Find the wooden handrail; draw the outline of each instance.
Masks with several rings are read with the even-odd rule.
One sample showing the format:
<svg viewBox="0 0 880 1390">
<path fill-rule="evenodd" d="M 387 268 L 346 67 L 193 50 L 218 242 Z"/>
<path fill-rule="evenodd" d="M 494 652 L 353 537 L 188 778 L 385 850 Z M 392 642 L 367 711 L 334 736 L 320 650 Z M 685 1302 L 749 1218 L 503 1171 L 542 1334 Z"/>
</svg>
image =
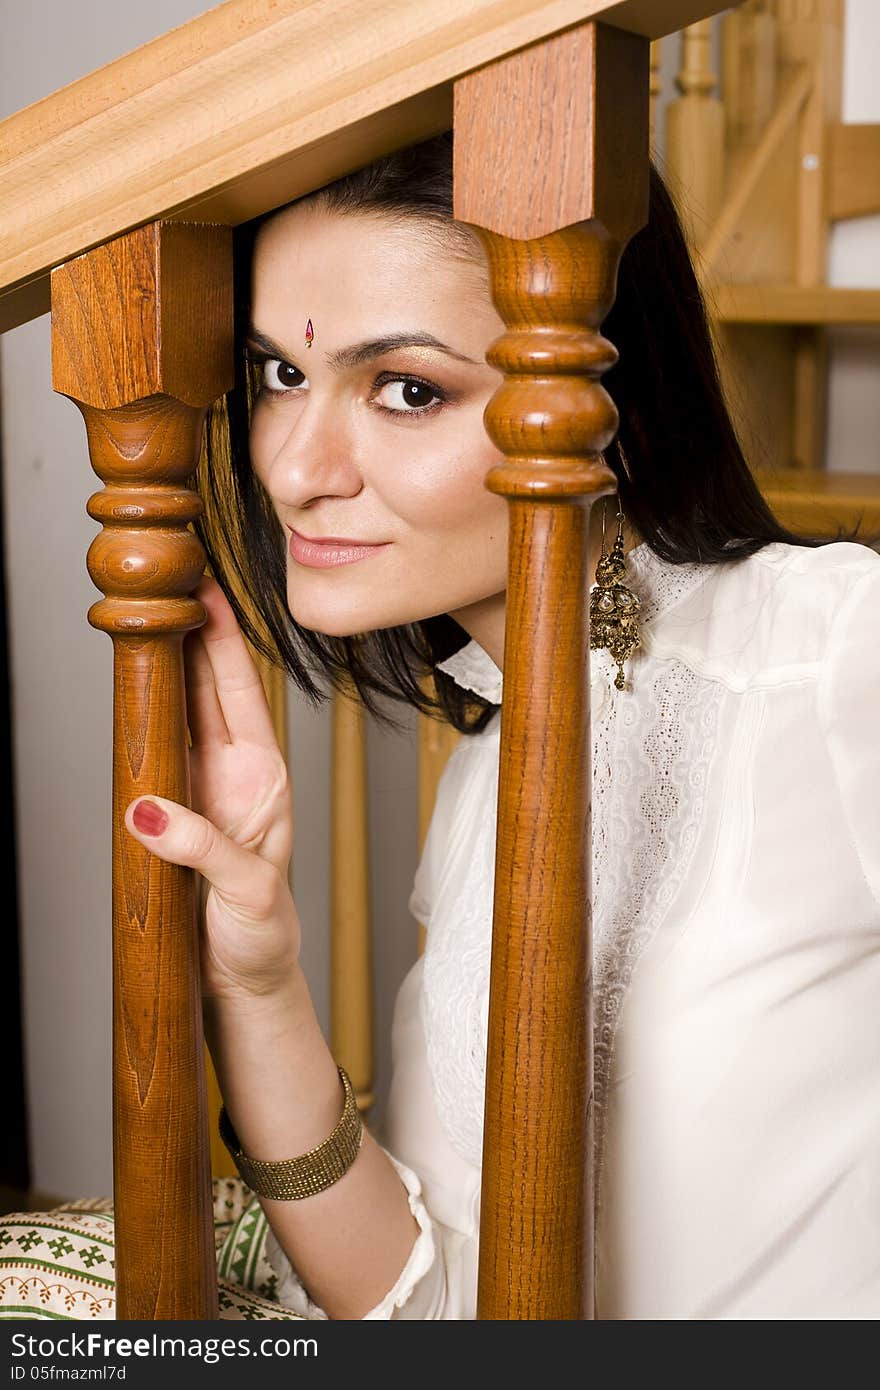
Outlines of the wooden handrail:
<svg viewBox="0 0 880 1390">
<path fill-rule="evenodd" d="M 496 0 L 445 0 L 438 5 L 389 0 L 378 6 L 363 0 L 229 0 L 225 3 L 0 123 L 0 332 L 49 310 L 48 270 L 142 223 L 172 217 L 237 225 L 403 145 L 415 143 L 452 126 L 452 82 L 470 70 L 585 19 L 608 16 L 615 25 L 654 38 L 725 7 L 721 0 L 529 0 L 499 6 Z"/>
</svg>

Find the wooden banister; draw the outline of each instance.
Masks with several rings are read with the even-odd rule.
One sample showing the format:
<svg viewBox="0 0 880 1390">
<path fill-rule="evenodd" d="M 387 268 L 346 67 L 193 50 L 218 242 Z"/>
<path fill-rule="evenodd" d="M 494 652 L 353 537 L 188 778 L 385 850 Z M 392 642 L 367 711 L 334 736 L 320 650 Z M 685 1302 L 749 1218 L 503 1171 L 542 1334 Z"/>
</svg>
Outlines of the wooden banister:
<svg viewBox="0 0 880 1390">
<path fill-rule="evenodd" d="M 662 40 L 658 39 L 651 43 L 650 51 L 649 114 L 649 140 L 652 156 L 655 152 L 657 140 L 657 111 L 658 103 L 662 93 Z"/>
<path fill-rule="evenodd" d="M 722 43 L 722 68 L 721 77 L 727 145 L 733 147 L 754 145 L 772 117 L 775 103 L 777 70 L 775 17 L 771 11 L 772 0 L 745 0 L 744 4 L 726 14 L 721 21 Z"/>
<path fill-rule="evenodd" d="M 591 981 L 591 796 L 587 538 L 591 503 L 616 488 L 615 476 L 598 456 L 617 432 L 617 411 L 598 379 L 616 360 L 616 350 L 597 331 L 614 301 L 618 260 L 628 239 L 648 218 L 649 43 L 642 37 L 587 22 L 460 80 L 455 91 L 455 217 L 476 227 L 488 254 L 493 300 L 508 329 L 486 355 L 506 376 L 484 413 L 487 431 L 507 460 L 490 471 L 485 485 L 509 502 L 509 555 L 481 1205 L 478 1311 L 479 1319 L 588 1319 L 594 1316 L 593 1020 Z"/>
<path fill-rule="evenodd" d="M 90 624 L 112 636 L 114 647 L 113 806 L 113 1108 L 117 1315 L 121 1319 L 205 1319 L 217 1314 L 194 875 L 191 870 L 160 861 L 129 835 L 122 818 L 131 799 L 148 791 L 190 804 L 182 646 L 184 634 L 204 622 L 204 608 L 191 595 L 204 569 L 204 551 L 188 525 L 201 511 L 201 499 L 183 485 L 195 469 L 207 405 L 232 385 L 231 233 L 224 228 L 167 224 L 139 229 L 58 269 L 52 276 L 53 385 L 78 405 L 85 419 L 92 465 L 106 487 L 89 501 L 89 514 L 104 525 L 88 551 L 89 574 L 105 597 L 89 609 Z"/>
<path fill-rule="evenodd" d="M 440 5 L 388 0 L 379 5 L 348 0 L 230 0 L 0 123 L 0 207 L 4 212 L 0 250 L 0 332 L 49 310 L 48 271 L 55 266 L 137 225 L 168 217 L 237 225 L 389 152 L 451 128 L 452 83 L 468 71 L 575 23 L 607 14 L 615 25 L 654 38 L 725 7 L 722 0 L 523 0 L 509 6 L 493 0 L 444 0 Z"/>
<path fill-rule="evenodd" d="M 829 232 L 834 219 L 867 213 L 880 205 L 880 178 L 875 170 L 880 151 L 879 127 L 843 125 L 840 120 L 844 7 L 842 0 L 749 0 L 721 20 L 727 175 L 722 207 L 698 249 L 695 265 L 713 322 L 724 389 L 746 454 L 755 472 L 765 478 L 799 468 L 812 477 L 825 463 L 830 325 L 880 322 L 880 291 L 867 288 L 831 287 L 825 282 Z M 687 135 L 684 163 L 705 161 L 705 133 L 696 125 Z M 839 498 L 841 517 L 852 515 L 851 502 L 842 478 Z M 827 521 L 817 504 L 810 530 Z M 700 194 L 686 185 L 685 198 Z M 806 482 L 795 489 L 805 496 Z"/>
<path fill-rule="evenodd" d="M 710 52 L 712 24 L 710 20 L 703 20 L 683 30 L 680 69 L 675 81 L 681 95 L 669 105 L 666 114 L 666 163 L 687 195 L 679 206 L 680 216 L 692 247 L 698 246 L 717 216 L 721 204 L 724 185 L 724 111 L 716 92 L 716 75 L 712 67 Z"/>
</svg>

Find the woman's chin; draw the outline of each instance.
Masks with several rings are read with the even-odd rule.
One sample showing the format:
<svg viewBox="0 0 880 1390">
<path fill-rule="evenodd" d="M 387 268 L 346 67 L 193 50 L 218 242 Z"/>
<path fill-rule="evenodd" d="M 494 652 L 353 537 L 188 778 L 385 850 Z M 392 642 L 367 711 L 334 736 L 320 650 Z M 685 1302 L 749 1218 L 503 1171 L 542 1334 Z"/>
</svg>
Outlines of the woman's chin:
<svg viewBox="0 0 880 1390">
<path fill-rule="evenodd" d="M 288 606 L 293 620 L 301 627 L 327 636 L 340 638 L 362 635 L 378 629 L 395 626 L 417 620 L 389 612 L 388 608 L 378 605 L 360 608 L 354 612 L 349 604 L 343 611 L 331 604 L 305 604 L 288 601 Z"/>
</svg>

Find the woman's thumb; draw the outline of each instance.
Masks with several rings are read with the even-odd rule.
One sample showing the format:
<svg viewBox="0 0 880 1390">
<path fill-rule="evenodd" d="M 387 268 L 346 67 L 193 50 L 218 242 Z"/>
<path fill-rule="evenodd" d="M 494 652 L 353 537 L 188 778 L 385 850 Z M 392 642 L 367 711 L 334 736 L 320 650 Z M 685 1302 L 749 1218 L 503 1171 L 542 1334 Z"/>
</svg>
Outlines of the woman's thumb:
<svg viewBox="0 0 880 1390">
<path fill-rule="evenodd" d="M 125 826 L 137 840 L 158 857 L 165 861 L 194 868 L 230 903 L 245 908 L 250 915 L 262 916 L 271 912 L 277 900 L 278 871 L 268 862 L 261 859 L 226 836 L 204 817 L 173 801 L 153 795 L 139 798 L 129 804 L 124 815 Z"/>
</svg>

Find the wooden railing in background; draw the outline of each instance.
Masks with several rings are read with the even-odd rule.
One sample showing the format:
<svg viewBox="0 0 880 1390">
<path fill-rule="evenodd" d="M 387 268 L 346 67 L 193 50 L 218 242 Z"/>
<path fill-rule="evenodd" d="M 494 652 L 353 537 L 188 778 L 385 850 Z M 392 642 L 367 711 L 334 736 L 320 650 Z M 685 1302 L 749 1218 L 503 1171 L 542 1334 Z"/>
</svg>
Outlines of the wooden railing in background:
<svg viewBox="0 0 880 1390">
<path fill-rule="evenodd" d="M 836 324 L 880 324 L 880 288 L 838 288 L 826 284 L 830 225 L 838 219 L 880 212 L 880 125 L 842 124 L 841 106 L 844 0 L 748 0 L 716 21 L 705 20 L 687 27 L 681 35 L 680 96 L 666 111 L 666 164 L 690 239 L 715 334 L 725 390 L 748 459 L 765 496 L 782 520 L 796 529 L 830 535 L 861 522 L 865 538 L 877 535 L 880 510 L 880 456 L 872 472 L 850 473 L 827 469 L 828 328 Z M 713 69 L 709 39 L 714 24 L 721 32 L 720 74 Z"/>
<path fill-rule="evenodd" d="M 367 764 L 364 709 L 356 691 L 333 695 L 331 801 L 331 947 L 330 951 L 331 1047 L 338 1062 L 348 1070 L 362 1113 L 368 1113 L 373 1104 L 373 993 L 367 793 Z"/>
</svg>

